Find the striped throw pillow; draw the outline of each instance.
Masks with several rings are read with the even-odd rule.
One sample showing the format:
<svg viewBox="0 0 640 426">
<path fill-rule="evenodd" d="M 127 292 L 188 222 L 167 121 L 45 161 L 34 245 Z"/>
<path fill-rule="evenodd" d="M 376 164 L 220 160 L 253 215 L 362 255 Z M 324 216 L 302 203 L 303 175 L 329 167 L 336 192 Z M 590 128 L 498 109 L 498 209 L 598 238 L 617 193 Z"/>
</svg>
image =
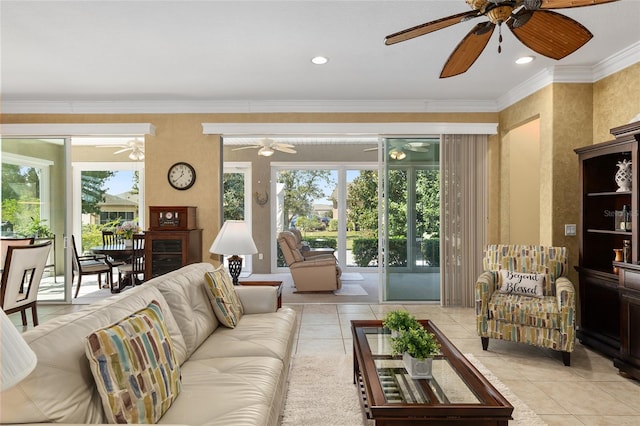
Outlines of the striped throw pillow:
<svg viewBox="0 0 640 426">
<path fill-rule="evenodd" d="M 238 297 L 231 279 L 223 265 L 214 270 L 216 271 L 206 273 L 205 278 L 209 292 L 207 292 L 217 318 L 222 324 L 230 328 L 235 328 L 243 313 L 243 307 Z"/>
<path fill-rule="evenodd" d="M 171 339 L 164 323 L 164 317 L 158 302 L 152 301 L 147 307 L 110 326 L 93 332 L 86 339 L 86 353 L 107 418 L 109 423 L 156 423 L 168 409 L 181 390 L 180 369 L 175 357 Z"/>
</svg>

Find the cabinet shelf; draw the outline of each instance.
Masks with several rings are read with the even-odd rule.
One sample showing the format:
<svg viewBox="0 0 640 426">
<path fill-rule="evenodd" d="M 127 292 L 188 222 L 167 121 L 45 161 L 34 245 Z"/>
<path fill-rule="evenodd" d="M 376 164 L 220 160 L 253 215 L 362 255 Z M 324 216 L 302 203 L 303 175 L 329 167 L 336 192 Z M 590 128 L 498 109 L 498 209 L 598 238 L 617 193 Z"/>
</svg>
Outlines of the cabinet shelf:
<svg viewBox="0 0 640 426">
<path fill-rule="evenodd" d="M 606 192 L 590 192 L 585 195 L 588 197 L 600 197 L 613 196 L 626 195 L 631 196 L 633 192 L 629 191 L 623 191 L 619 192 L 615 191 L 608 191 Z"/>
<path fill-rule="evenodd" d="M 589 233 L 606 234 L 619 235 L 623 235 L 631 237 L 634 234 L 630 231 L 621 231 L 615 230 L 595 229 L 588 229 L 585 231 Z"/>
</svg>

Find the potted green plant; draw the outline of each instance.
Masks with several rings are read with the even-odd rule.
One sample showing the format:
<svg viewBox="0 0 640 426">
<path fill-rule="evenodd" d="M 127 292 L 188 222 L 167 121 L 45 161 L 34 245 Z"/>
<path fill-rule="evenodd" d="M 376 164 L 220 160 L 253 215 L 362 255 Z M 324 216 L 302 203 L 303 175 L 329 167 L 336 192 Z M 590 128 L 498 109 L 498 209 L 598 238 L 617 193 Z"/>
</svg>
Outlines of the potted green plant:
<svg viewBox="0 0 640 426">
<path fill-rule="evenodd" d="M 31 221 L 23 228 L 18 232 L 26 237 L 42 238 L 52 238 L 53 234 L 48 226 L 45 222 L 48 220 L 34 217 L 31 217 Z"/>
<path fill-rule="evenodd" d="M 432 361 L 434 356 L 440 354 L 440 345 L 434 334 L 429 332 L 421 326 L 418 328 L 410 328 L 405 330 L 401 330 L 399 336 L 391 338 L 392 355 L 402 355 L 406 370 L 412 378 L 428 378 L 432 377 Z"/>
<path fill-rule="evenodd" d="M 392 331 L 392 337 L 397 337 L 400 331 L 404 330 L 408 330 L 412 328 L 421 328 L 420 324 L 415 317 L 405 310 L 395 310 L 387 313 L 383 320 L 383 326 L 388 329 Z"/>
</svg>

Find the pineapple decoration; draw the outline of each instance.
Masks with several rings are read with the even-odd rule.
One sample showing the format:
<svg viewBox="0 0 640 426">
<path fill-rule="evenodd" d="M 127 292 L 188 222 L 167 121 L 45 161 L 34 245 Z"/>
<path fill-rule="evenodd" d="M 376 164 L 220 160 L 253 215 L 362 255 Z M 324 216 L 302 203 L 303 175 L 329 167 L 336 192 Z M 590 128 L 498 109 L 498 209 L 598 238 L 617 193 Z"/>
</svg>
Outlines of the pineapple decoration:
<svg viewBox="0 0 640 426">
<path fill-rule="evenodd" d="M 632 162 L 626 159 L 617 163 L 618 170 L 615 175 L 615 181 L 619 187 L 616 192 L 626 192 L 631 191 L 632 181 Z"/>
</svg>

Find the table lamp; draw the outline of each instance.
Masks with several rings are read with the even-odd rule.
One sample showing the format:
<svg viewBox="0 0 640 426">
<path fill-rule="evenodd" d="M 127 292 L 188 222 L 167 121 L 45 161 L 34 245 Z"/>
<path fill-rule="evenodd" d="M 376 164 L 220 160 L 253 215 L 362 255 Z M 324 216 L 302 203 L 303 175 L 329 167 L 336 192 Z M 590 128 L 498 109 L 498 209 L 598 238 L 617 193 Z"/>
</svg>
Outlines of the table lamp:
<svg viewBox="0 0 640 426">
<path fill-rule="evenodd" d="M 225 221 L 220 231 L 209 250 L 212 253 L 226 255 L 231 255 L 228 259 L 229 274 L 231 275 L 234 285 L 238 285 L 238 280 L 242 267 L 242 258 L 238 255 L 248 255 L 257 253 L 257 248 L 250 234 L 248 226 L 244 221 L 232 220 Z"/>
<path fill-rule="evenodd" d="M 15 326 L 7 316 L 1 309 L 0 311 L 0 390 L 3 391 L 8 389 L 20 382 L 30 374 L 35 368 L 37 363 L 37 359 L 36 355 L 23 338 Z"/>
</svg>

